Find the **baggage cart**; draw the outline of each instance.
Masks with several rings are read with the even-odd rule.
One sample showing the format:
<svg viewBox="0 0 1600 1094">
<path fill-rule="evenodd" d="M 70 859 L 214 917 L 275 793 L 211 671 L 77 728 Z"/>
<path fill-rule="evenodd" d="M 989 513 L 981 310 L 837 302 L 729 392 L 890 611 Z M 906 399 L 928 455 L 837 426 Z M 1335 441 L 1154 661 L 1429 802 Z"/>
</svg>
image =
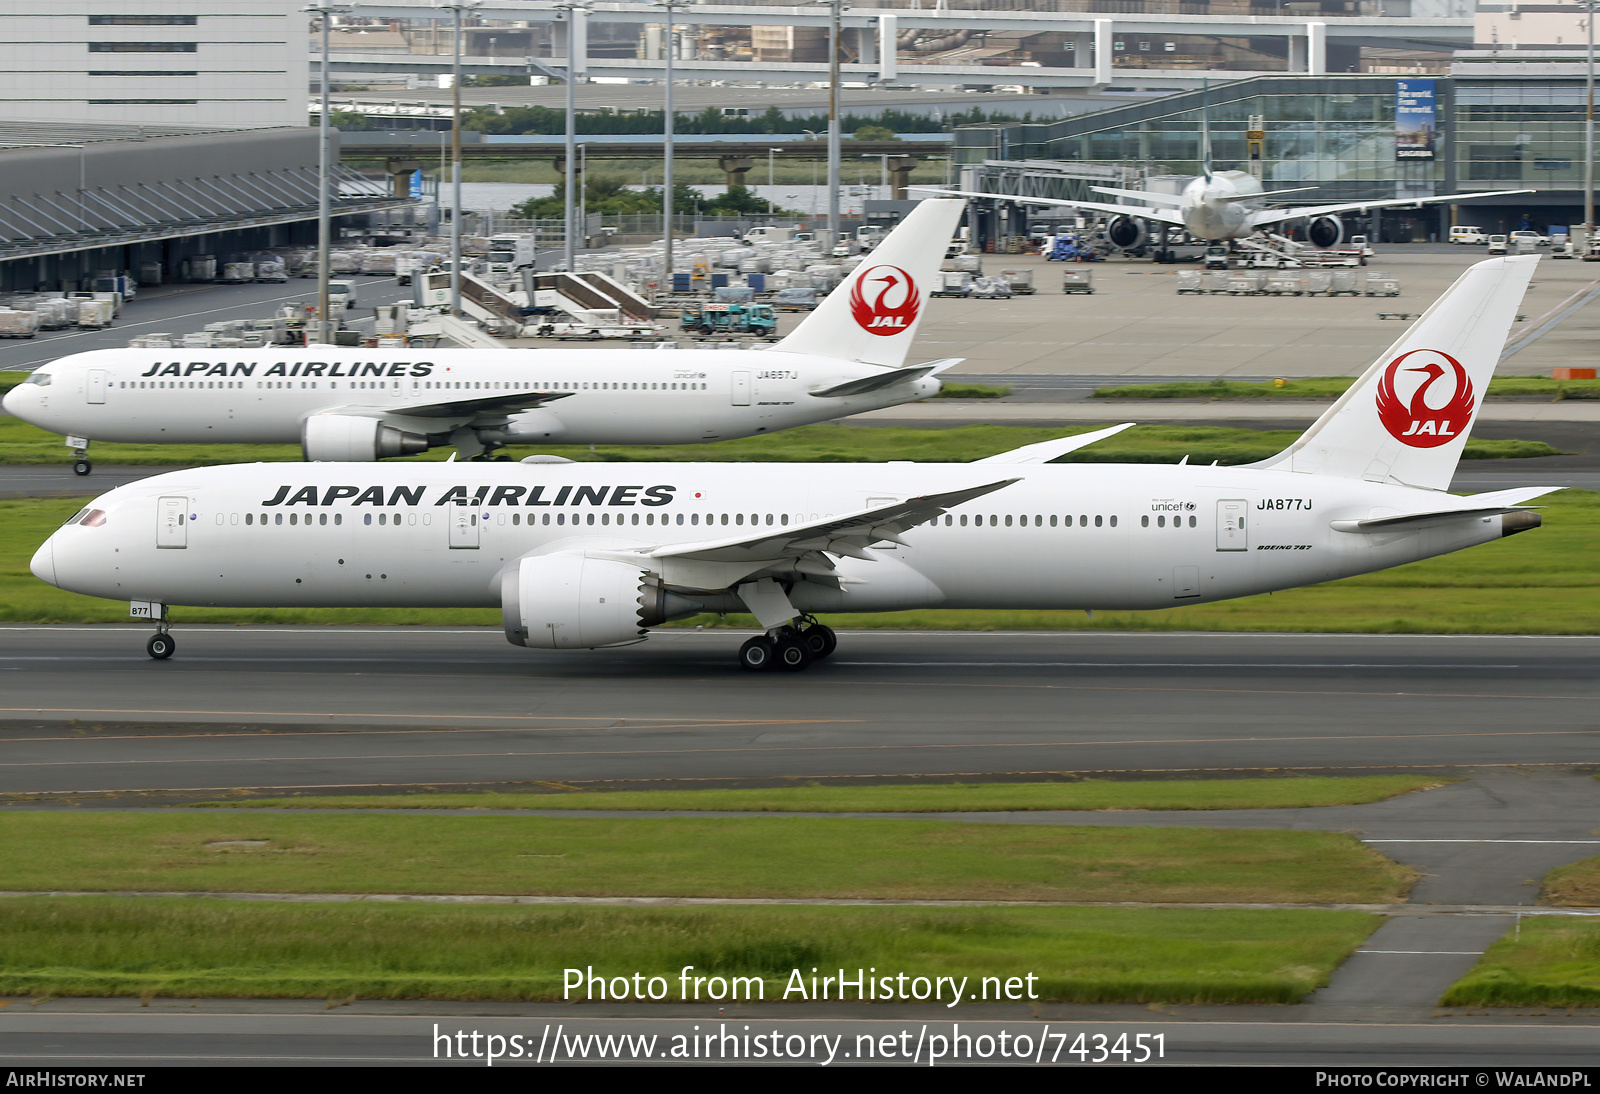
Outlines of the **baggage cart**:
<svg viewBox="0 0 1600 1094">
<path fill-rule="evenodd" d="M 1329 272 L 1320 270 L 1307 271 L 1302 275 L 1305 283 L 1305 290 L 1308 295 L 1325 295 L 1329 293 L 1331 286 L 1331 280 L 1332 276 Z"/>
<path fill-rule="evenodd" d="M 1211 270 L 1204 274 L 1205 291 L 1210 294 L 1221 294 L 1229 291 L 1229 285 L 1232 275 L 1224 270 Z"/>
<path fill-rule="evenodd" d="M 1399 283 L 1397 279 L 1385 277 L 1374 277 L 1369 275 L 1366 280 L 1365 294 L 1370 297 L 1394 297 L 1400 295 Z"/>
<path fill-rule="evenodd" d="M 1330 274 L 1331 280 L 1329 295 L 1348 295 L 1355 296 L 1360 294 L 1357 284 L 1357 274 L 1352 270 L 1333 270 Z"/>
<path fill-rule="evenodd" d="M 17 310 L 5 308 L 0 310 L 0 337 L 11 338 L 34 338 L 39 328 L 39 317 L 36 312 L 29 310 Z"/>
<path fill-rule="evenodd" d="M 1205 290 L 1202 271 L 1196 270 L 1183 270 L 1177 272 L 1177 294 L 1203 294 Z"/>
<path fill-rule="evenodd" d="M 971 295 L 973 290 L 973 279 L 970 273 L 963 271 L 939 271 L 934 282 L 934 290 L 929 295 L 935 297 L 966 297 Z"/>
<path fill-rule="evenodd" d="M 1032 269 L 1008 269 L 1000 271 L 999 277 L 1010 287 L 1012 293 L 1019 295 L 1035 295 L 1034 277 Z"/>
<path fill-rule="evenodd" d="M 1093 287 L 1093 271 L 1088 269 L 1069 268 L 1063 271 L 1063 292 L 1067 294 L 1091 294 L 1095 291 Z"/>
</svg>

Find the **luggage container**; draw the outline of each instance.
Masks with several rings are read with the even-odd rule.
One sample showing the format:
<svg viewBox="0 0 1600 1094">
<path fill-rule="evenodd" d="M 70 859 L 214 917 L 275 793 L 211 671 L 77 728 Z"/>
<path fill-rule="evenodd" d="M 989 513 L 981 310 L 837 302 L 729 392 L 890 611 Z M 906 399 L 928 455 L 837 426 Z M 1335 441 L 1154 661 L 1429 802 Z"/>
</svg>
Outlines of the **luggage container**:
<svg viewBox="0 0 1600 1094">
<path fill-rule="evenodd" d="M 767 292 L 767 275 L 759 273 L 747 275 L 747 285 L 751 292 L 759 294 Z"/>
<path fill-rule="evenodd" d="M 1305 290 L 1308 295 L 1326 295 L 1330 292 L 1332 276 L 1330 272 L 1317 270 L 1307 271 L 1302 275 L 1305 282 Z"/>
<path fill-rule="evenodd" d="M 939 271 L 934 282 L 934 289 L 929 295 L 935 297 L 969 297 L 973 291 L 973 279 L 970 273 L 963 271 Z"/>
<path fill-rule="evenodd" d="M 275 256 L 270 256 L 254 263 L 255 280 L 262 282 L 284 283 L 290 278 L 286 264 L 279 258 Z"/>
<path fill-rule="evenodd" d="M 1224 270 L 1214 270 L 1204 273 L 1205 291 L 1213 295 L 1229 292 L 1229 284 L 1232 275 Z"/>
<path fill-rule="evenodd" d="M 1202 271 L 1196 270 L 1185 270 L 1177 272 L 1177 294 L 1201 294 L 1205 293 Z"/>
<path fill-rule="evenodd" d="M 1304 293 L 1305 287 L 1300 276 L 1296 273 L 1279 273 L 1269 275 L 1263 290 L 1265 294 L 1279 296 L 1288 295 L 1299 296 Z"/>
<path fill-rule="evenodd" d="M 255 263 L 236 261 L 224 263 L 221 281 L 228 282 L 245 282 L 255 280 Z"/>
<path fill-rule="evenodd" d="M 90 298 L 76 300 L 77 308 L 76 325 L 85 328 L 102 329 L 112 325 L 115 309 L 113 301 Z"/>
<path fill-rule="evenodd" d="M 773 300 L 773 305 L 777 310 L 794 311 L 808 311 L 814 309 L 817 303 L 817 294 L 815 289 L 807 287 L 791 287 L 778 290 Z"/>
<path fill-rule="evenodd" d="M 1369 274 L 1366 280 L 1365 295 L 1369 297 L 1395 297 L 1400 295 L 1400 287 L 1397 279 L 1379 276 L 1375 277 Z"/>
<path fill-rule="evenodd" d="M 1088 269 L 1074 268 L 1069 268 L 1063 271 L 1063 293 L 1068 294 L 1094 294 L 1093 281 L 1093 271 Z"/>
<path fill-rule="evenodd" d="M 0 309 L 0 337 L 11 338 L 34 338 L 39 328 L 39 316 L 33 310 Z"/>
<path fill-rule="evenodd" d="M 1236 273 L 1229 276 L 1226 290 L 1229 295 L 1261 295 L 1265 279 L 1260 275 L 1253 273 Z"/>
<path fill-rule="evenodd" d="M 1013 293 L 1019 295 L 1031 295 L 1035 294 L 1033 271 L 1029 269 L 1008 269 L 1000 271 L 999 278 L 1008 285 Z"/>
<path fill-rule="evenodd" d="M 214 282 L 217 278 L 217 260 L 214 255 L 204 254 L 199 254 L 185 257 L 182 266 L 182 273 L 184 280 L 195 282 Z"/>
<path fill-rule="evenodd" d="M 398 254 L 397 250 L 385 248 L 365 251 L 361 254 L 359 272 L 363 274 L 379 276 L 391 276 L 395 274 Z"/>
<path fill-rule="evenodd" d="M 1003 278 L 978 277 L 974 279 L 972 289 L 972 297 L 976 299 L 994 299 L 1009 298 L 1013 296 L 1012 290 Z"/>
<path fill-rule="evenodd" d="M 969 273 L 976 276 L 982 274 L 982 255 L 957 255 L 947 263 L 956 271 Z"/>
<path fill-rule="evenodd" d="M 77 324 L 77 301 L 61 298 L 44 298 L 31 303 L 31 308 L 39 317 L 40 329 L 61 329 Z"/>
<path fill-rule="evenodd" d="M 752 289 L 746 286 L 724 286 L 713 288 L 713 299 L 719 303 L 748 303 L 753 301 L 754 293 Z"/>
<path fill-rule="evenodd" d="M 1328 295 L 1348 295 L 1355 296 L 1360 294 L 1357 284 L 1357 274 L 1352 270 L 1332 270 L 1330 274 L 1331 281 Z"/>
<path fill-rule="evenodd" d="M 154 286 L 163 284 L 163 269 L 160 262 L 145 262 L 138 265 L 138 284 L 145 286 Z"/>
</svg>

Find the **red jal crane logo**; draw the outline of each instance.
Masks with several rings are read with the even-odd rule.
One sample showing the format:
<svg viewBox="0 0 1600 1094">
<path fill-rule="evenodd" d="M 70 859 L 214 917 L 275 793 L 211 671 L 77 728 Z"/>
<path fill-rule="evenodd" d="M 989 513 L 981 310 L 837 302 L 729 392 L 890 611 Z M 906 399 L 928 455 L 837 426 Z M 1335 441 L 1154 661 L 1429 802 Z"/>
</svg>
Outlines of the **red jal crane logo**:
<svg viewBox="0 0 1600 1094">
<path fill-rule="evenodd" d="M 882 336 L 890 336 L 908 331 L 919 313 L 919 299 L 914 280 L 903 269 L 889 265 L 879 265 L 870 268 L 854 283 L 849 300 L 852 314 L 858 324 L 869 333 Z M 869 304 L 865 289 L 869 285 L 882 286 Z"/>
<path fill-rule="evenodd" d="M 1378 387 L 1376 405 L 1380 421 L 1392 436 L 1411 447 L 1430 448 L 1446 445 L 1464 435 L 1470 425 L 1475 407 L 1474 389 L 1463 367 L 1457 360 L 1441 351 L 1417 349 L 1398 356 L 1385 370 Z M 1426 377 L 1412 391 L 1408 400 L 1402 400 L 1396 389 L 1396 378 L 1401 373 L 1418 373 Z M 1443 360 L 1432 360 L 1402 368 L 1402 364 L 1419 353 Z M 1448 373 L 1451 379 L 1448 384 L 1440 383 Z M 1441 406 L 1430 405 L 1430 394 L 1433 402 L 1442 402 Z"/>
</svg>

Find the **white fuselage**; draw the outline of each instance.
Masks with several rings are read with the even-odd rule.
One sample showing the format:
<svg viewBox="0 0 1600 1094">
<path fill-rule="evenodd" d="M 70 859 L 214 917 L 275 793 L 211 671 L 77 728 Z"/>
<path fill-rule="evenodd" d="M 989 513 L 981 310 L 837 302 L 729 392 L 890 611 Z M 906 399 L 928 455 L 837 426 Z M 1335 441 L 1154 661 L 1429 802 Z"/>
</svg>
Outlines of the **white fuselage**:
<svg viewBox="0 0 1600 1094">
<path fill-rule="evenodd" d="M 1196 176 L 1183 188 L 1179 210 L 1186 231 L 1196 238 L 1211 241 L 1220 241 L 1238 238 L 1251 234 L 1253 230 L 1249 222 L 1249 213 L 1261 203 L 1255 200 L 1238 200 L 1243 195 L 1259 195 L 1263 192 L 1259 181 L 1247 172 L 1235 171 L 1216 171 L 1208 177 Z"/>
<path fill-rule="evenodd" d="M 94 527 L 71 523 L 56 532 L 32 561 L 35 575 L 65 589 L 106 598 L 192 605 L 263 606 L 499 606 L 504 568 L 528 553 L 646 551 L 655 546 L 722 540 L 892 502 L 1016 477 L 1020 480 L 902 534 L 903 542 L 839 560 L 839 588 L 798 578 L 789 596 L 797 610 L 816 612 L 883 611 L 930 607 L 988 609 L 1150 609 L 1257 594 L 1373 571 L 1493 540 L 1503 535 L 1500 517 L 1478 517 L 1377 535 L 1335 531 L 1330 524 L 1438 504 L 1439 493 L 1358 480 L 1243 468 L 1127 465 L 567 464 L 258 464 L 177 471 L 117 488 L 91 504 L 105 515 Z M 736 600 L 700 597 L 712 610 L 743 610 Z"/>
<path fill-rule="evenodd" d="M 524 391 L 562 394 L 539 408 L 512 415 L 505 431 L 515 443 L 680 444 L 746 436 L 818 422 L 934 395 L 941 385 L 930 376 L 850 397 L 816 397 L 809 391 L 889 371 L 880 367 L 803 354 L 770 351 L 365 349 L 315 347 L 268 350 L 180 349 L 113 349 L 73 355 L 39 369 L 50 384 L 23 383 L 6 395 L 5 410 L 43 429 L 94 441 L 145 443 L 300 443 L 306 417 L 336 410 L 381 417 L 386 423 L 421 434 L 443 434 L 474 420 L 475 414 L 407 416 L 406 407 L 492 398 Z"/>
</svg>

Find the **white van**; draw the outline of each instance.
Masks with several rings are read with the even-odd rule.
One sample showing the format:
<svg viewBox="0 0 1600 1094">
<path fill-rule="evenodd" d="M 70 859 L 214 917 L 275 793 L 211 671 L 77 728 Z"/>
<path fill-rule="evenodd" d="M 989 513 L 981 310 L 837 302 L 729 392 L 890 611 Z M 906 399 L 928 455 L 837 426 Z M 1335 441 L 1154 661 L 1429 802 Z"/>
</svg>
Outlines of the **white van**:
<svg viewBox="0 0 1600 1094">
<path fill-rule="evenodd" d="M 1449 243 L 1456 244 L 1479 245 L 1487 242 L 1487 238 L 1478 226 L 1452 226 L 1449 231 Z"/>
<path fill-rule="evenodd" d="M 1503 234 L 1493 234 L 1488 236 L 1487 243 L 1487 255 L 1504 255 L 1508 253 L 1508 237 Z"/>
</svg>

